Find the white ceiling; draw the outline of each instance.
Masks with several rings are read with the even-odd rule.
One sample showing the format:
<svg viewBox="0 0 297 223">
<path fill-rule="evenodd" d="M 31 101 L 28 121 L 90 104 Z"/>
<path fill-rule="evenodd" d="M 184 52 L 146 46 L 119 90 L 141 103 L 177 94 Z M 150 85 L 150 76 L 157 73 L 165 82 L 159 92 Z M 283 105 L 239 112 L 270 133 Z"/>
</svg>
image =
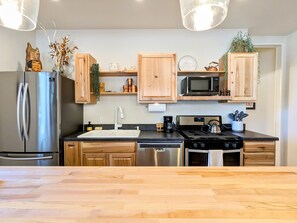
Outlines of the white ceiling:
<svg viewBox="0 0 297 223">
<path fill-rule="evenodd" d="M 48 29 L 183 29 L 180 12 L 179 0 L 41 0 L 40 4 L 39 21 Z M 219 29 L 248 28 L 250 35 L 285 36 L 293 32 L 297 31 L 297 0 L 230 0 L 229 11 L 226 19 L 221 25 L 217 27 Z M 54 27 L 53 22 L 56 24 Z"/>
</svg>

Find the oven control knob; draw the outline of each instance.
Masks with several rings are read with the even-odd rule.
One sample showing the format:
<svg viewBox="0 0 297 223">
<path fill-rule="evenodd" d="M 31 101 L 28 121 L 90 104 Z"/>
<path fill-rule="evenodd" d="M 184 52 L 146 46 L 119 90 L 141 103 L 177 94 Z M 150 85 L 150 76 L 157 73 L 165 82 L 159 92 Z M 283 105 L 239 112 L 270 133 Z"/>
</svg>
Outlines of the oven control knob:
<svg viewBox="0 0 297 223">
<path fill-rule="evenodd" d="M 200 144 L 201 148 L 205 148 L 205 143 L 202 143 Z"/>
<path fill-rule="evenodd" d="M 196 148 L 198 148 L 198 144 L 197 143 L 193 143 L 193 147 Z"/>
<path fill-rule="evenodd" d="M 226 143 L 224 144 L 225 148 L 229 148 L 230 144 L 228 143 Z"/>
<path fill-rule="evenodd" d="M 232 146 L 234 148 L 238 147 L 237 146 L 237 143 L 233 143 Z"/>
</svg>

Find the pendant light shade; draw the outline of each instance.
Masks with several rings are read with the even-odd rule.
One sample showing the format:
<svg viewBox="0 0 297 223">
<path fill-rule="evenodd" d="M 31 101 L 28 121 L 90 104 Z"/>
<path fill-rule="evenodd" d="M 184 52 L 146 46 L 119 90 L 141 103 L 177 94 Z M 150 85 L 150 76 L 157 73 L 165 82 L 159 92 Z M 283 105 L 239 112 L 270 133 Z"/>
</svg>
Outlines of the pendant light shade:
<svg viewBox="0 0 297 223">
<path fill-rule="evenodd" d="M 180 0 L 181 16 L 182 16 L 183 26 L 187 29 L 193 31 L 200 31 L 207 30 L 213 28 L 217 26 L 224 21 L 227 15 L 228 10 L 229 0 Z"/>
<path fill-rule="evenodd" d="M 36 27 L 39 8 L 39 0 L 0 0 L 0 25 L 9 28 L 21 31 L 30 31 L 35 29 Z"/>
</svg>

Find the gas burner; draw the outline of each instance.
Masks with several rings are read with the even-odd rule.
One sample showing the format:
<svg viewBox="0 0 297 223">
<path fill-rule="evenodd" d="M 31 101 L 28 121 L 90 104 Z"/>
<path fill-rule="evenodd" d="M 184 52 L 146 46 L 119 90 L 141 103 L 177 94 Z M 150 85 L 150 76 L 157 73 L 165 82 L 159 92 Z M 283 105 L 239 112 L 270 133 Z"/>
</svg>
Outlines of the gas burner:
<svg viewBox="0 0 297 223">
<path fill-rule="evenodd" d="M 180 130 L 181 134 L 187 139 L 205 140 L 235 140 L 239 138 L 238 136 L 235 136 L 230 133 L 226 132 L 216 133 L 210 133 L 206 131 L 194 130 Z"/>
</svg>

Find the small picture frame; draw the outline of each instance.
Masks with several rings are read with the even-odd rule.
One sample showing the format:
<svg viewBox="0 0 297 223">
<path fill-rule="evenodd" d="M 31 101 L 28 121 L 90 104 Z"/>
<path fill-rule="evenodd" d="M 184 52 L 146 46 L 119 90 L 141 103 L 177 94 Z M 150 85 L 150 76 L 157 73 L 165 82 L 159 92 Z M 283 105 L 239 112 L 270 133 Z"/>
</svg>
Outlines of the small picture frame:
<svg viewBox="0 0 297 223">
<path fill-rule="evenodd" d="M 254 102 L 246 102 L 246 109 L 251 110 L 255 110 L 256 108 L 256 103 Z"/>
</svg>

